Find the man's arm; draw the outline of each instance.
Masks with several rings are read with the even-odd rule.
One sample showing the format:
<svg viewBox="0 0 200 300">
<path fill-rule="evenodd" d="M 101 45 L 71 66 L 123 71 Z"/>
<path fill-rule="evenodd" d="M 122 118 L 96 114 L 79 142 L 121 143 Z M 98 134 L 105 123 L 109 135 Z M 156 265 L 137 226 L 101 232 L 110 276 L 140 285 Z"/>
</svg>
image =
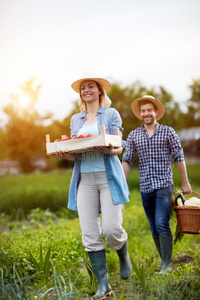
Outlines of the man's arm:
<svg viewBox="0 0 200 300">
<path fill-rule="evenodd" d="M 177 167 L 181 178 L 182 184 L 182 190 L 184 194 L 190 194 L 192 191 L 188 178 L 186 167 L 185 161 L 179 161 L 181 162 L 177 162 Z"/>
<path fill-rule="evenodd" d="M 128 176 L 130 172 L 131 167 L 130 166 L 127 162 L 122 162 L 122 165 L 125 175 L 127 181 L 128 177 Z"/>
</svg>

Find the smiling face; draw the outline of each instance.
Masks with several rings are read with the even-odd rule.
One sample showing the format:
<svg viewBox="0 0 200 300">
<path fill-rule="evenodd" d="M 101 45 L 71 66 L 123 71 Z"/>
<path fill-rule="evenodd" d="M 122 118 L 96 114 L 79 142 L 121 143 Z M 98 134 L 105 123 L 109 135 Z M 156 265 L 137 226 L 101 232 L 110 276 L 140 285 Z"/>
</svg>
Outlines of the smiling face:
<svg viewBox="0 0 200 300">
<path fill-rule="evenodd" d="M 144 124 L 149 125 L 155 124 L 156 123 L 156 119 L 158 112 L 153 103 L 150 102 L 146 104 L 141 104 L 140 107 L 140 114 L 142 121 L 143 119 Z"/>
<path fill-rule="evenodd" d="M 96 82 L 92 80 L 86 80 L 81 83 L 80 90 L 80 95 L 82 100 L 86 102 L 86 103 L 95 101 L 99 101 L 99 97 L 101 94 L 101 92 L 100 92 Z"/>
</svg>

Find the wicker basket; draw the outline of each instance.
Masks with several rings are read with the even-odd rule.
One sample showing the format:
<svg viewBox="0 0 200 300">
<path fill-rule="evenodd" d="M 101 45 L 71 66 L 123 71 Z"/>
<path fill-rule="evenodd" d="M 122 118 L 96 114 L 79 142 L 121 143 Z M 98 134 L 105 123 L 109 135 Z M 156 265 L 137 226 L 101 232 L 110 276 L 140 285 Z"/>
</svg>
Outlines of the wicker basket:
<svg viewBox="0 0 200 300">
<path fill-rule="evenodd" d="M 179 232 L 183 233 L 194 234 L 200 234 L 200 208 L 191 206 L 174 206 L 174 211 L 175 209 L 178 224 L 178 228 Z M 200 194 L 196 192 L 191 192 L 194 193 L 200 196 Z"/>
</svg>

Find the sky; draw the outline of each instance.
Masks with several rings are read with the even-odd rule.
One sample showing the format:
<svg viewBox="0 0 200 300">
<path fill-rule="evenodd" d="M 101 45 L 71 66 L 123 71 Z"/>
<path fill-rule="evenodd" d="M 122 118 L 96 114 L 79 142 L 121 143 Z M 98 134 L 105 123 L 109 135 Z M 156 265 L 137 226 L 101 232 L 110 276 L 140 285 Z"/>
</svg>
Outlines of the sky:
<svg viewBox="0 0 200 300">
<path fill-rule="evenodd" d="M 188 87 L 194 79 L 200 78 L 200 0 L 74 0 L 0 0 L 0 127 L 5 121 L 5 115 L 2 110 L 10 101 L 10 93 L 18 94 L 23 83 L 31 78 L 35 78 L 35 84 L 42 84 L 36 108 L 42 115 L 48 112 L 53 113 L 54 119 L 62 120 L 69 114 L 73 106 L 73 102 L 78 99 L 78 94 L 72 90 L 71 83 L 80 78 L 84 72 L 92 71 L 107 79 L 112 83 L 117 82 L 123 87 L 128 86 L 138 80 L 148 88 L 162 86 L 173 95 L 173 100 L 182 103 L 190 98 L 190 91 Z"/>
</svg>

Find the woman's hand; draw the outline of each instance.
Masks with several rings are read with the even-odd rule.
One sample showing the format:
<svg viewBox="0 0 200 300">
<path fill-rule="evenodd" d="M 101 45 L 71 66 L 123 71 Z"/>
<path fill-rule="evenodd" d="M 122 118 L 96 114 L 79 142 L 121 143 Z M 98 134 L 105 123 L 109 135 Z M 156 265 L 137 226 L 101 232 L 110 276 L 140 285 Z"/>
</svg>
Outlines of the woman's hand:
<svg viewBox="0 0 200 300">
<path fill-rule="evenodd" d="M 113 155 L 117 155 L 121 154 L 123 149 L 122 147 L 114 148 L 115 147 L 111 144 L 110 143 L 108 148 L 108 146 L 97 146 L 93 147 L 93 149 L 101 152 L 107 154 Z"/>
<path fill-rule="evenodd" d="M 58 150 L 60 151 L 57 151 L 53 154 L 50 156 L 58 157 L 64 159 L 75 161 L 76 157 L 76 153 L 75 153 L 68 151 L 64 151 Z"/>
</svg>

